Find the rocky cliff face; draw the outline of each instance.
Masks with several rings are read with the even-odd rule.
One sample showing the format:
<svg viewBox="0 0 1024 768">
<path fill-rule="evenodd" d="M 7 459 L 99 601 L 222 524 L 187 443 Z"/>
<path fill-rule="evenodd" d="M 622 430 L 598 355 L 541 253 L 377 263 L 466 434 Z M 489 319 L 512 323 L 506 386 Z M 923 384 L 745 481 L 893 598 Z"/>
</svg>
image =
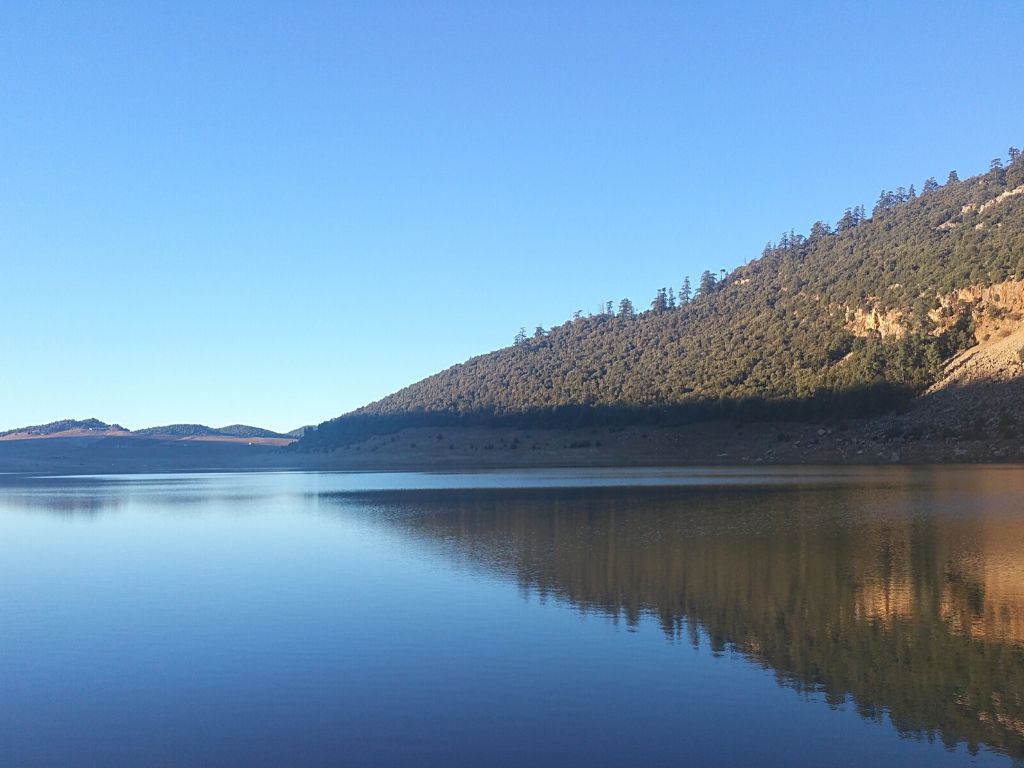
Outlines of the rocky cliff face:
<svg viewBox="0 0 1024 768">
<path fill-rule="evenodd" d="M 994 286 L 965 288 L 942 299 L 943 308 L 938 311 L 970 312 L 978 344 L 954 356 L 944 367 L 942 377 L 913 402 L 908 412 L 894 419 L 887 429 L 897 433 L 926 439 L 940 437 L 957 440 L 999 439 L 1012 441 L 1024 437 L 1024 357 L 1024 281 L 1008 281 Z"/>
<path fill-rule="evenodd" d="M 875 307 L 868 310 L 858 307 L 853 309 L 847 309 L 845 327 L 855 336 L 861 338 L 866 337 L 872 333 L 876 333 L 884 340 L 902 338 L 907 332 L 903 313 L 898 310 L 890 310 L 880 311 Z"/>
</svg>

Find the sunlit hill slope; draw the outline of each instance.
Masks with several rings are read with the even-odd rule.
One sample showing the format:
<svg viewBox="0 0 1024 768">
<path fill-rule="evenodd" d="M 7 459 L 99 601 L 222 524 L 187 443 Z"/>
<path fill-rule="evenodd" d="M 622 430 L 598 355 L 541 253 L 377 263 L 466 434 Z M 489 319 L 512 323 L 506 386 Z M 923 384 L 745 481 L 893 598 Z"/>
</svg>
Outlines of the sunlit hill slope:
<svg viewBox="0 0 1024 768">
<path fill-rule="evenodd" d="M 1008 160 L 994 160 L 988 172 L 961 181 L 954 172 L 941 184 L 930 178 L 920 187 L 883 191 L 870 212 L 859 206 L 848 208 L 835 225 L 816 221 L 806 235 L 787 232 L 749 263 L 720 276 L 709 270 L 693 281 L 660 290 L 643 312 L 626 299 L 611 303 L 603 314 L 576 317 L 555 328 L 520 334 L 513 345 L 466 361 L 305 433 L 297 447 L 321 451 L 406 427 L 468 425 L 545 427 L 592 425 L 611 426 L 642 422 L 668 424 L 723 417 L 744 421 L 770 419 L 803 420 L 867 415 L 902 408 L 927 391 L 962 391 L 957 372 L 971 376 L 971 385 L 997 378 L 1002 391 L 1017 387 L 1024 333 L 1024 161 L 1013 147 Z"/>
</svg>

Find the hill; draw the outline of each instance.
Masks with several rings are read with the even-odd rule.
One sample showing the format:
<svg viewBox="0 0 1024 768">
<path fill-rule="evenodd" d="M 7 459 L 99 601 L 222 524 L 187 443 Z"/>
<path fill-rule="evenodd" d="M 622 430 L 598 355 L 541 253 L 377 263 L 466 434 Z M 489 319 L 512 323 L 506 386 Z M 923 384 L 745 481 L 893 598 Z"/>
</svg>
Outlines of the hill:
<svg viewBox="0 0 1024 768">
<path fill-rule="evenodd" d="M 287 438 L 287 435 L 256 427 L 237 424 L 219 428 L 214 428 L 198 424 L 175 424 L 146 428 L 134 431 L 133 434 L 141 436 L 179 437 L 186 438 L 215 437 L 226 437 L 250 439 L 255 438 Z"/>
<path fill-rule="evenodd" d="M 128 434 L 128 430 L 117 424 L 109 424 L 93 418 L 82 420 L 62 420 L 40 425 L 27 426 L 0 432 L 0 439 L 12 440 L 19 439 L 45 438 L 59 435 L 68 436 L 90 436 L 119 435 Z"/>
<path fill-rule="evenodd" d="M 305 433 L 297 445 L 308 450 L 328 450 L 403 428 L 466 425 L 505 426 L 617 426 L 649 422 L 663 425 L 726 417 L 741 421 L 865 416 L 897 410 L 956 372 L 955 363 L 969 349 L 1015 335 L 1024 314 L 1019 298 L 1024 282 L 1024 161 L 1013 147 L 1007 164 L 995 159 L 987 172 L 962 181 L 952 171 L 944 184 L 928 178 L 919 195 L 913 186 L 882 192 L 869 217 L 862 205 L 847 209 L 835 226 L 816 221 L 806 236 L 790 231 L 766 246 L 760 257 L 720 277 L 710 269 L 702 275 L 692 296 L 688 277 L 679 288 L 660 288 L 646 311 L 638 312 L 627 298 L 598 315 L 577 315 L 560 326 L 517 335 L 515 344 L 457 365 Z"/>
<path fill-rule="evenodd" d="M 177 424 L 153 427 L 130 431 L 117 424 L 108 424 L 97 419 L 91 418 L 83 420 L 63 420 L 41 425 L 21 427 L 0 433 L 0 440 L 13 441 L 33 439 L 126 437 L 135 439 L 170 440 L 260 441 L 278 445 L 290 443 L 295 437 L 256 427 L 238 424 L 217 428 L 196 424 Z"/>
</svg>

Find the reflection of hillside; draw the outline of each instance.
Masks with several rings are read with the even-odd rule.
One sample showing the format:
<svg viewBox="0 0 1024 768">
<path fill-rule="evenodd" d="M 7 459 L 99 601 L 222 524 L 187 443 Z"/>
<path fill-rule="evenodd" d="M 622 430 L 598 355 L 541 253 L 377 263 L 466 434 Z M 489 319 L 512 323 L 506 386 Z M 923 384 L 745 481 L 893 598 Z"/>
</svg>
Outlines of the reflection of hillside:
<svg viewBox="0 0 1024 768">
<path fill-rule="evenodd" d="M 979 523 L 972 546 L 961 553 L 948 564 L 947 595 L 942 607 L 944 619 L 958 631 L 979 638 L 992 638 L 1009 640 L 1018 644 L 1024 644 L 1024 610 L 1020 607 L 1024 599 L 1024 526 L 1018 520 L 1015 524 L 995 512 Z"/>
<path fill-rule="evenodd" d="M 0 486 L 0 510 L 7 508 L 21 512 L 30 511 L 48 515 L 96 517 L 119 510 L 133 503 L 140 502 L 170 510 L 205 511 L 214 500 L 220 504 L 237 507 L 261 504 L 273 496 L 243 487 L 228 489 L 219 488 L 213 496 L 200 488 L 190 491 L 183 490 L 175 481 L 166 479 L 121 481 L 97 480 L 86 485 L 81 481 L 57 479 L 34 480 L 29 479 Z"/>
<path fill-rule="evenodd" d="M 453 556 L 514 578 L 523 588 L 634 624 L 643 615 L 654 615 L 673 638 L 699 625 L 715 651 L 733 649 L 775 670 L 781 682 L 805 690 L 820 690 L 831 703 L 850 698 L 864 717 L 889 716 L 901 732 L 938 736 L 948 743 L 984 744 L 1024 757 L 1024 521 L 994 493 L 990 505 L 952 512 L 940 489 L 848 489 L 806 489 L 450 492 L 380 495 L 369 497 L 406 531 L 444 547 Z M 972 501 L 986 497 L 984 489 L 972 489 Z"/>
<path fill-rule="evenodd" d="M 70 517 L 75 516 L 94 517 L 117 509 L 125 503 L 126 496 L 113 494 L 101 495 L 91 492 L 79 493 L 69 492 L 46 494 L 48 493 L 7 491 L 0 498 L 0 510 L 8 505 L 15 510 L 28 510 L 44 514 Z"/>
</svg>

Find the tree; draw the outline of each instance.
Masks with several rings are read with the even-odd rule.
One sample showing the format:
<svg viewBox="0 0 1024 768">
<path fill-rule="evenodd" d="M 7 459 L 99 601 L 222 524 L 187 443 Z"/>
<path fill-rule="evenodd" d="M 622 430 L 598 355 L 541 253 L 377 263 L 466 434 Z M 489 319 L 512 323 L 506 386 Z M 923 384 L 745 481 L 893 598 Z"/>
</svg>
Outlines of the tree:
<svg viewBox="0 0 1024 768">
<path fill-rule="evenodd" d="M 521 346 L 525 344 L 527 340 L 527 337 L 525 327 L 521 327 L 516 335 L 514 339 L 514 346 Z"/>
<path fill-rule="evenodd" d="M 651 301 L 650 310 L 657 313 L 665 311 L 668 307 L 666 288 L 660 288 L 657 292 L 656 297 Z"/>
<path fill-rule="evenodd" d="M 680 304 L 685 304 L 689 303 L 692 297 L 692 290 L 689 276 L 685 276 L 679 294 L 679 300 Z"/>
<path fill-rule="evenodd" d="M 631 300 L 627 298 L 623 298 L 619 304 L 619 316 L 632 316 L 635 314 L 635 310 Z"/>
<path fill-rule="evenodd" d="M 947 185 L 952 184 L 956 184 L 960 182 L 957 172 L 954 170 L 950 170 L 947 180 Z"/>
<path fill-rule="evenodd" d="M 609 300 L 606 303 L 604 309 L 604 314 L 609 315 L 614 314 L 613 309 L 613 302 Z"/>
<path fill-rule="evenodd" d="M 1001 158 L 994 158 L 990 163 L 990 172 L 995 173 L 1000 184 L 1005 183 L 1006 173 Z"/>
<path fill-rule="evenodd" d="M 1008 150 L 1008 155 L 1010 165 L 1017 163 L 1021 156 L 1021 150 L 1016 147 L 1011 146 Z"/>
<path fill-rule="evenodd" d="M 717 282 L 714 274 L 709 270 L 705 270 L 701 276 L 699 285 L 697 295 L 702 297 L 711 294 L 715 289 Z"/>
<path fill-rule="evenodd" d="M 542 325 L 538 325 L 535 329 L 534 334 L 534 339 L 538 340 L 542 339 L 546 336 L 546 332 Z"/>
<path fill-rule="evenodd" d="M 857 216 L 853 208 L 847 208 L 842 216 L 837 223 L 837 232 L 843 232 L 854 227 L 858 224 Z"/>
<path fill-rule="evenodd" d="M 667 297 L 667 309 L 675 309 L 677 305 L 676 304 L 676 298 L 673 287 L 669 287 Z"/>
<path fill-rule="evenodd" d="M 934 177 L 930 177 L 925 181 L 922 192 L 927 193 L 933 192 L 939 189 L 939 185 L 940 186 Z"/>
<path fill-rule="evenodd" d="M 811 228 L 809 238 L 812 240 L 818 240 L 831 234 L 831 230 L 828 224 L 821 221 L 816 221 Z"/>
<path fill-rule="evenodd" d="M 873 209 L 873 216 L 876 216 L 885 211 L 893 207 L 897 201 L 896 195 L 892 191 L 888 191 L 883 189 L 880 193 L 878 200 Z"/>
</svg>

